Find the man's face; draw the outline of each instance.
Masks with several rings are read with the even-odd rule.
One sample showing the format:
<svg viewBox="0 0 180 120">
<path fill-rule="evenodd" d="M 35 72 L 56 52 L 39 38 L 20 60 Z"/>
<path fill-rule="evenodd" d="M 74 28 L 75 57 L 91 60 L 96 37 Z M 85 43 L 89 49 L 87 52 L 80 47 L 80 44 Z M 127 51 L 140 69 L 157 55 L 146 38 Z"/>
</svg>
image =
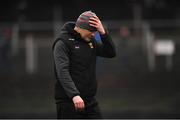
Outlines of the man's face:
<svg viewBox="0 0 180 120">
<path fill-rule="evenodd" d="M 93 38 L 95 34 L 95 32 L 92 32 L 88 30 L 84 29 L 80 32 L 82 33 L 81 36 L 82 38 L 86 40 L 89 39 Z"/>
</svg>

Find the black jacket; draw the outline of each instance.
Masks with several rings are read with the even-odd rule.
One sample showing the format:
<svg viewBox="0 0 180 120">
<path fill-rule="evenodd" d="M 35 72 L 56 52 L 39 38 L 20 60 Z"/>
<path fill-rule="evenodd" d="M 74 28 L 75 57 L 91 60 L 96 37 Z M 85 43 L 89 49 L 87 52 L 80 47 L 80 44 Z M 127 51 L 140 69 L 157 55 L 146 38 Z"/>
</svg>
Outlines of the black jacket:
<svg viewBox="0 0 180 120">
<path fill-rule="evenodd" d="M 96 56 L 99 56 L 111 58 L 115 56 L 115 49 L 111 39 L 109 35 L 108 34 L 102 35 L 101 34 L 102 43 L 104 44 L 99 44 L 94 40 L 87 42 L 80 37 L 80 34 L 75 31 L 74 30 L 75 24 L 72 22 L 68 22 L 62 27 L 60 35 L 55 41 L 53 45 L 53 54 L 55 66 L 55 75 L 57 80 L 55 86 L 55 98 L 57 102 L 59 101 L 63 101 L 70 100 L 76 95 L 80 95 L 84 100 L 93 98 L 95 96 L 97 88 L 97 84 L 95 71 L 96 63 Z"/>
</svg>

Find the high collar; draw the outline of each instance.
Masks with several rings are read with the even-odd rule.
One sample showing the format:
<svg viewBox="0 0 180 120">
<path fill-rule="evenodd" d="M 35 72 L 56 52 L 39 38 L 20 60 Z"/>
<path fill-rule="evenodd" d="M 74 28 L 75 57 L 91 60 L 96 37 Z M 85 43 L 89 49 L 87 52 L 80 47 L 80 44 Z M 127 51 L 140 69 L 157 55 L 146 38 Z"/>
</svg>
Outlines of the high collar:
<svg viewBox="0 0 180 120">
<path fill-rule="evenodd" d="M 74 30 L 75 24 L 75 22 L 68 22 L 64 24 L 61 30 L 61 33 L 59 34 L 69 34 L 77 40 L 80 41 L 86 42 L 87 43 L 92 42 L 92 40 L 88 41 L 87 41 L 83 39 L 82 38 L 80 34 L 79 32 L 78 34 L 78 32 Z"/>
</svg>

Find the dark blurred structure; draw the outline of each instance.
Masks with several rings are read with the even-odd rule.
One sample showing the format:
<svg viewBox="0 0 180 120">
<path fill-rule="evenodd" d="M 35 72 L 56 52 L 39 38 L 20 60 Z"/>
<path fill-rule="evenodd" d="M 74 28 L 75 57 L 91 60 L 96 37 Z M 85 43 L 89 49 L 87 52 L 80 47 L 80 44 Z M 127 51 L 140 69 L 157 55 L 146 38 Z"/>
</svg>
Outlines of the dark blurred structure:
<svg viewBox="0 0 180 120">
<path fill-rule="evenodd" d="M 52 1 L 48 0 L 44 1 L 36 1 L 36 2 L 29 0 L 13 0 L 15 1 L 6 0 L 0 5 L 0 9 L 1 21 L 13 21 L 17 20 L 19 16 L 24 16 L 24 20 L 29 21 L 52 21 L 53 19 L 53 10 L 54 6 L 61 6 L 62 11 L 63 20 L 74 20 L 82 11 L 89 10 L 95 11 L 98 15 L 100 15 L 103 20 L 119 20 L 117 19 L 124 20 L 131 20 L 135 17 L 133 15 L 134 10 L 134 6 L 138 5 L 141 7 L 142 11 L 142 18 L 145 19 L 173 19 L 179 17 L 178 13 L 180 4 L 178 0 L 170 0 L 172 1 L 166 0 L 124 0 L 118 1 L 118 2 L 114 0 L 112 1 L 98 1 L 94 2 L 90 0 L 82 1 L 84 0 L 56 0 Z"/>
<path fill-rule="evenodd" d="M 180 25 L 179 21 L 180 17 L 180 2 L 177 0 L 124 0 L 117 1 L 113 0 L 109 1 L 75 0 L 34 1 L 26 0 L 13 0 L 15 1 L 5 0 L 0 5 L 0 99 L 0 118 L 56 118 L 56 111 L 54 97 L 54 78 L 51 47 L 54 39 L 58 34 L 58 30 L 65 21 L 75 21 L 80 14 L 86 10 L 93 10 L 102 20 L 104 25 L 108 27 L 116 46 L 117 52 L 117 58 L 107 60 L 98 57 L 97 62 L 97 78 L 99 82 L 99 88 L 97 96 L 104 116 L 106 118 L 180 118 L 180 89 L 179 76 L 180 68 L 180 60 L 179 51 L 180 45 L 179 41 L 180 35 Z"/>
<path fill-rule="evenodd" d="M 1 68 L 3 68 L 3 66 L 7 68 L 6 69 L 1 69 L 4 71 L 5 70 L 10 66 L 9 63 L 10 49 L 11 38 L 12 34 L 11 36 L 12 32 L 11 34 L 11 28 L 7 27 L 3 27 L 5 28 L 1 28 L 0 33 L 0 64 Z"/>
</svg>

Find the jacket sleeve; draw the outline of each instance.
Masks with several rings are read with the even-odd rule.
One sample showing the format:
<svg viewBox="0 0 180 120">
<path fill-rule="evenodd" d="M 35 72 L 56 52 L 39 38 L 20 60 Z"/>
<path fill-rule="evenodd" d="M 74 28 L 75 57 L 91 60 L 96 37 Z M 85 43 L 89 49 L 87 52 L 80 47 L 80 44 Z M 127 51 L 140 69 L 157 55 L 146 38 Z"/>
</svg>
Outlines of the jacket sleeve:
<svg viewBox="0 0 180 120">
<path fill-rule="evenodd" d="M 69 50 L 67 46 L 65 45 L 63 41 L 59 40 L 54 47 L 53 53 L 55 64 L 56 71 L 57 75 L 57 78 L 61 84 L 69 98 L 73 98 L 75 96 L 80 94 L 80 93 L 76 87 L 73 81 L 69 72 Z"/>
<path fill-rule="evenodd" d="M 103 44 L 97 44 L 97 55 L 103 57 L 112 58 L 116 56 L 116 53 L 114 45 L 110 36 L 106 31 L 106 34 L 102 35 L 100 35 L 102 43 Z"/>
</svg>

